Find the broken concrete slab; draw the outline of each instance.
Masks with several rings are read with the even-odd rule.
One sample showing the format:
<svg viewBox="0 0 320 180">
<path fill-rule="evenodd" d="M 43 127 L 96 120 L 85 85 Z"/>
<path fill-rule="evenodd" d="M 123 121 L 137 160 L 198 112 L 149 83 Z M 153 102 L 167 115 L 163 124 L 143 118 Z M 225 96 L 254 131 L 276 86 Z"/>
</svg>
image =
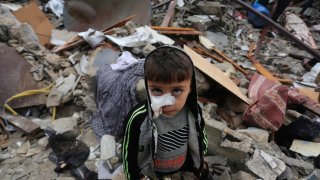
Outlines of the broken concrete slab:
<svg viewBox="0 0 320 180">
<path fill-rule="evenodd" d="M 110 158 L 115 156 L 116 154 L 116 146 L 115 137 L 111 135 L 104 135 L 103 137 L 102 135 L 100 146 L 101 144 L 101 152 L 100 156 L 101 160 L 106 160 Z"/>
<path fill-rule="evenodd" d="M 286 168 L 285 163 L 279 159 L 268 154 L 261 150 L 256 149 L 252 158 L 252 159 L 247 162 L 246 161 L 246 166 L 253 172 L 258 176 L 264 179 L 269 180 L 275 180 L 278 176 L 282 174 L 282 173 Z"/>
<path fill-rule="evenodd" d="M 72 131 L 74 134 L 78 134 L 77 118 L 71 117 L 65 117 L 67 118 L 63 118 L 57 119 L 53 121 L 49 124 L 49 128 L 50 127 L 56 131 L 57 133 L 61 134 L 68 131 Z"/>
<path fill-rule="evenodd" d="M 21 145 L 16 151 L 17 154 L 26 154 L 30 148 L 31 146 L 30 141 L 27 141 Z"/>
<path fill-rule="evenodd" d="M 246 129 L 237 130 L 237 132 L 239 132 L 248 136 L 254 139 L 257 143 L 264 144 L 268 144 L 269 132 L 265 130 L 257 128 L 251 127 L 250 127 Z"/>
<path fill-rule="evenodd" d="M 220 16 L 223 14 L 226 6 L 221 4 L 220 3 L 220 2 L 203 1 L 198 1 L 200 2 L 196 5 L 204 12 L 204 14 Z"/>
<path fill-rule="evenodd" d="M 49 53 L 45 55 L 44 58 L 46 61 L 56 68 L 59 68 L 60 67 L 60 63 L 65 60 L 60 56 L 56 54 L 50 53 Z"/>
<path fill-rule="evenodd" d="M 286 17 L 286 22 L 285 26 L 287 30 L 293 33 L 294 35 L 305 43 L 309 45 L 311 48 L 316 49 L 317 49 L 317 46 L 313 38 L 309 29 L 304 22 L 300 17 L 290 12 L 287 12 L 285 13 Z"/>
<path fill-rule="evenodd" d="M 256 177 L 255 177 L 250 174 L 243 171 L 240 171 L 234 174 L 232 174 L 232 180 L 256 180 Z"/>
<path fill-rule="evenodd" d="M 300 140 L 295 139 L 292 144 L 290 148 L 290 150 L 301 154 L 304 156 L 309 157 L 318 157 L 316 156 L 320 155 L 320 143 L 311 142 Z"/>
<path fill-rule="evenodd" d="M 223 49 L 229 45 L 229 43 L 228 36 L 225 34 L 221 32 L 216 32 L 206 31 L 204 35 L 204 37 L 205 37 L 215 44 L 218 49 Z"/>
<path fill-rule="evenodd" d="M 251 150 L 250 148 L 250 144 L 252 140 L 244 135 L 236 132 L 230 129 L 226 125 L 221 122 L 211 119 L 212 120 L 205 119 L 206 124 L 206 128 L 208 139 L 208 155 L 213 154 L 219 154 L 229 158 L 229 159 L 234 160 L 243 160 L 247 157 L 247 153 Z M 233 138 L 230 139 L 234 139 L 238 134 L 240 136 L 236 138 L 236 142 L 231 141 L 233 140 L 227 139 L 228 136 Z M 224 142 L 223 146 L 222 147 L 222 142 Z M 229 135 L 230 132 L 233 135 Z M 224 141 L 223 138 L 227 138 Z"/>
</svg>

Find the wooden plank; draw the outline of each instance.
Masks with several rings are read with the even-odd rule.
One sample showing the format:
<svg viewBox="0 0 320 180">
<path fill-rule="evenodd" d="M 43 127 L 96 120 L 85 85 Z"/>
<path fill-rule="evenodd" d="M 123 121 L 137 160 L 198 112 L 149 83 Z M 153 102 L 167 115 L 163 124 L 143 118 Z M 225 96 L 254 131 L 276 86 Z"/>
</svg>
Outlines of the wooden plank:
<svg viewBox="0 0 320 180">
<path fill-rule="evenodd" d="M 195 29 L 191 28 L 186 28 L 172 27 L 165 27 L 155 26 L 151 26 L 152 29 L 159 31 L 196 31 Z"/>
<path fill-rule="evenodd" d="M 177 0 L 172 0 L 172 2 L 170 2 L 167 12 L 161 25 L 161 27 L 168 27 L 170 24 L 173 18 L 175 13 L 176 1 Z"/>
<path fill-rule="evenodd" d="M 189 55 L 192 60 L 195 67 L 207 75 L 221 85 L 238 97 L 246 103 L 249 104 L 250 100 L 246 96 L 242 94 L 240 90 L 229 77 L 228 77 L 217 67 L 213 64 L 207 61 L 198 54 L 192 50 L 192 49 L 185 45 L 184 49 L 188 55 Z"/>
<path fill-rule="evenodd" d="M 199 35 L 203 34 L 199 31 L 171 31 L 168 30 L 164 31 L 159 31 L 159 33 L 167 35 Z"/>
<path fill-rule="evenodd" d="M 15 127 L 21 130 L 25 133 L 27 134 L 31 134 L 36 132 L 40 130 L 40 127 L 36 124 L 34 123 L 30 120 L 22 116 L 18 115 L 12 115 L 4 114 L 6 115 L 1 115 L 2 118 L 5 119 L 11 124 Z"/>
</svg>

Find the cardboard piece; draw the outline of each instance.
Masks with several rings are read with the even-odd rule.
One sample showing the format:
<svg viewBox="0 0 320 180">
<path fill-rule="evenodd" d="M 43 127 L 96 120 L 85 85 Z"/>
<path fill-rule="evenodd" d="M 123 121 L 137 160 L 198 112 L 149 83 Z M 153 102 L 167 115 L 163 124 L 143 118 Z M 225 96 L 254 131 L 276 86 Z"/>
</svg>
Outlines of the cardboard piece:
<svg viewBox="0 0 320 180">
<path fill-rule="evenodd" d="M 30 24 L 33 29 L 38 37 L 42 45 L 49 43 L 51 36 L 51 32 L 53 28 L 51 24 L 48 19 L 38 7 L 36 3 L 37 2 L 32 1 L 27 5 L 17 11 L 13 12 L 13 13 L 18 20 L 23 23 L 24 22 Z"/>
<path fill-rule="evenodd" d="M 223 71 L 222 71 L 217 67 L 213 64 L 207 61 L 194 51 L 187 46 L 185 44 L 184 49 L 188 55 L 189 55 L 193 62 L 194 66 L 202 72 L 204 73 L 217 82 L 246 103 L 249 104 L 250 100 L 246 96 L 242 94 L 240 90 L 229 77 L 226 76 Z"/>
</svg>

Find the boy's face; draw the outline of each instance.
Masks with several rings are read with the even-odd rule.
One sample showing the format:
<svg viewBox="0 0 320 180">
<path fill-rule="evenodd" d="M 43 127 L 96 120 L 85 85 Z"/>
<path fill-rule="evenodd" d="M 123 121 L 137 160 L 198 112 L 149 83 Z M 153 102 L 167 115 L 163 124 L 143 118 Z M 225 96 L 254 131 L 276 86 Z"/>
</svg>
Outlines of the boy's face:
<svg viewBox="0 0 320 180">
<path fill-rule="evenodd" d="M 156 82 L 148 80 L 147 82 L 148 84 L 148 88 L 152 96 L 161 96 L 168 93 L 175 97 L 175 103 L 174 105 L 164 106 L 162 108 L 162 113 L 165 115 L 170 116 L 174 116 L 179 112 L 181 111 L 185 104 L 188 96 L 191 90 L 191 78 L 186 80 L 179 82 L 168 83 Z"/>
</svg>

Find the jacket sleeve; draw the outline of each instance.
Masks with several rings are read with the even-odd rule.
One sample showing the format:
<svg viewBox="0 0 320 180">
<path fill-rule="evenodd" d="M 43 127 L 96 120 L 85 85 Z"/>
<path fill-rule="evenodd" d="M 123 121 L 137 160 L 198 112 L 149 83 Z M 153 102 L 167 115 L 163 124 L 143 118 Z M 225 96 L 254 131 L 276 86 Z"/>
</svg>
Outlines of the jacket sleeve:
<svg viewBox="0 0 320 180">
<path fill-rule="evenodd" d="M 137 163 L 138 154 L 139 142 L 140 131 L 140 127 L 143 121 L 146 116 L 146 109 L 145 105 L 139 105 L 134 108 L 129 113 L 125 121 L 124 128 L 124 135 L 122 147 L 123 164 L 124 170 L 125 175 L 128 180 L 136 180 L 140 179 L 140 170 Z"/>
<path fill-rule="evenodd" d="M 208 144 L 207 135 L 205 127 L 205 122 L 202 114 L 202 110 L 200 106 L 198 104 L 198 107 L 201 118 L 200 126 L 203 139 L 202 138 L 203 148 L 203 154 L 206 155 L 208 148 Z"/>
</svg>

